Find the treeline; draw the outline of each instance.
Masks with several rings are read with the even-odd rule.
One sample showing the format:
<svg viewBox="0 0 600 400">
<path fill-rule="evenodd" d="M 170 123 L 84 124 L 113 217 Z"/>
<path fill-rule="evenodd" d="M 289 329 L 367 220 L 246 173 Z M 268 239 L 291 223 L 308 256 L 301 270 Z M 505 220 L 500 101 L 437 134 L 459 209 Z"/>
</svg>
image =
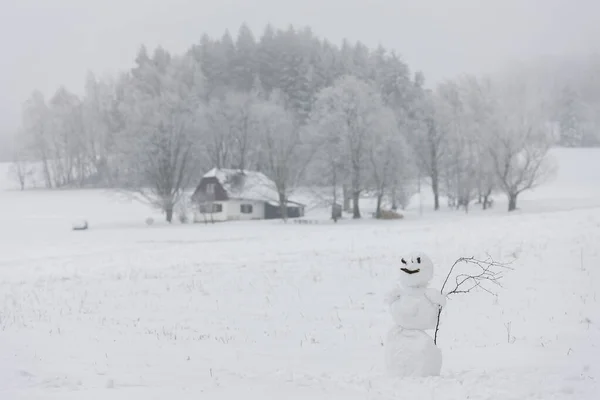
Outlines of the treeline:
<svg viewBox="0 0 600 400">
<path fill-rule="evenodd" d="M 183 55 L 172 55 L 160 47 L 152 51 L 141 47 L 132 69 L 111 79 L 98 80 L 90 73 L 81 98 L 62 87 L 48 100 L 36 91 L 24 105 L 22 127 L 17 137 L 16 174 L 24 188 L 34 160 L 47 188 L 98 186 L 123 188 L 140 195 L 165 212 L 169 221 L 184 190 L 196 184 L 202 172 L 214 167 L 261 170 L 275 181 L 281 204 L 300 185 L 332 187 L 330 203 L 337 203 L 337 187 L 353 200 L 353 215 L 360 218 L 359 195 L 368 190 L 377 193 L 379 214 L 386 199 L 394 209 L 412 191 L 410 183 L 418 177 L 429 179 L 439 209 L 439 197 L 445 194 L 453 205 L 467 207 L 476 199 L 486 207 L 492 191 L 506 192 L 513 210 L 519 193 L 538 184 L 547 171 L 546 154 L 556 134 L 536 99 L 516 77 L 496 83 L 469 76 L 446 82 L 432 91 L 425 88 L 423 75 L 411 71 L 398 55 L 381 47 L 372 50 L 360 43 L 335 45 L 314 35 L 309 29 L 276 30 L 268 26 L 258 41 L 247 27 L 243 25 L 235 39 L 227 33 L 218 40 L 205 36 Z"/>
<path fill-rule="evenodd" d="M 539 97 L 547 111 L 549 122 L 554 123 L 558 132 L 558 145 L 566 147 L 595 147 L 600 146 L 600 54 L 588 54 L 590 55 L 547 56 L 515 68 L 512 72 L 526 76 L 531 85 L 535 86 Z"/>
</svg>

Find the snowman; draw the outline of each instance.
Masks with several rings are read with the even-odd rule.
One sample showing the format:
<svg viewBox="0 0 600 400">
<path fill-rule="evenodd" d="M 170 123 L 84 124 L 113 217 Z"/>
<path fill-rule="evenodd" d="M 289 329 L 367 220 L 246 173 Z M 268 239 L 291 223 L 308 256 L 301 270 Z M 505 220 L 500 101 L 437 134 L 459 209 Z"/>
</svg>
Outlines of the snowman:
<svg viewBox="0 0 600 400">
<path fill-rule="evenodd" d="M 438 291 L 427 286 L 433 275 L 433 263 L 425 254 L 418 252 L 401 259 L 400 278 L 400 285 L 389 293 L 386 299 L 395 325 L 390 329 L 385 343 L 386 351 L 385 355 L 387 368 L 392 375 L 397 377 L 416 376 L 436 376 L 440 374 L 442 359 L 441 350 L 437 348 L 432 339 L 424 330 L 436 328 L 439 310 L 445 305 L 445 297 Z"/>
</svg>

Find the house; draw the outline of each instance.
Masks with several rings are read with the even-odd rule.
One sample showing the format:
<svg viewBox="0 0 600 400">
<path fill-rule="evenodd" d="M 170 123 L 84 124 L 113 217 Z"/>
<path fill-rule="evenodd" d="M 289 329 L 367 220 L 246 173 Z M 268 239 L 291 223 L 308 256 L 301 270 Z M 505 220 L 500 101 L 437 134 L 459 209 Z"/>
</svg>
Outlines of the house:
<svg viewBox="0 0 600 400">
<path fill-rule="evenodd" d="M 217 221 L 270 219 L 281 218 L 281 212 L 278 193 L 274 182 L 265 175 L 259 172 L 245 170 L 223 169 L 214 168 L 203 176 L 191 198 L 194 205 L 194 222 Z M 300 203 L 288 200 L 286 205 L 288 218 L 297 218 L 303 216 L 305 206 Z"/>
</svg>

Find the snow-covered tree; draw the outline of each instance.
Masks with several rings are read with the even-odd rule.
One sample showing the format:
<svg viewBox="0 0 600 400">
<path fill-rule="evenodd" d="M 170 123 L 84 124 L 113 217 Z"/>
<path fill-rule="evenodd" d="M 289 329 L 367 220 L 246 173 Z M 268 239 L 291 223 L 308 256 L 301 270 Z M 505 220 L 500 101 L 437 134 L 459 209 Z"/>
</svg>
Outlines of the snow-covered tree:
<svg viewBox="0 0 600 400">
<path fill-rule="evenodd" d="M 342 151 L 342 140 L 340 135 L 331 135 L 330 128 L 328 125 L 331 121 L 326 120 L 325 116 L 318 111 L 328 111 L 315 108 L 311 114 L 309 124 L 305 132 L 315 150 L 315 154 L 309 166 L 308 177 L 308 183 L 315 189 L 313 194 L 317 200 L 318 204 L 331 208 L 331 217 L 336 222 L 341 217 L 340 212 L 341 202 L 346 199 L 343 199 L 345 186 L 349 178 L 348 164 Z M 340 196 L 340 189 L 342 192 Z"/>
<path fill-rule="evenodd" d="M 373 139 L 382 132 L 386 134 L 395 129 L 395 122 L 384 105 L 380 95 L 374 87 L 363 81 L 353 76 L 346 76 L 337 80 L 333 86 L 322 90 L 317 97 L 311 118 L 316 130 L 323 133 L 325 137 L 332 137 L 339 145 L 331 156 L 344 160 L 348 171 L 353 200 L 353 218 L 361 218 L 359 203 L 360 194 L 367 186 L 369 181 L 372 163 L 371 151 L 373 144 Z M 380 174 L 386 162 L 376 157 L 373 161 L 378 165 Z"/>
<path fill-rule="evenodd" d="M 516 211 L 518 195 L 524 191 L 534 188 L 548 179 L 554 172 L 555 166 L 548 153 L 554 142 L 553 133 L 547 121 L 547 116 L 535 95 L 527 84 L 518 80 L 498 83 L 496 87 L 497 104 L 494 117 L 495 121 L 488 148 L 498 181 L 499 187 L 508 197 L 508 211 Z"/>
<path fill-rule="evenodd" d="M 214 166 L 221 168 L 245 169 L 256 166 L 258 146 L 258 134 L 256 122 L 253 115 L 255 105 L 261 101 L 257 90 L 249 93 L 229 92 L 221 99 L 213 99 L 206 110 L 206 116 L 207 126 L 204 145 L 208 157 Z"/>
<path fill-rule="evenodd" d="M 86 156 L 95 176 L 96 184 L 109 185 L 113 183 L 113 172 L 111 168 L 111 158 L 115 152 L 115 138 L 122 129 L 119 123 L 120 115 L 118 109 L 117 89 L 118 81 L 110 80 L 99 80 L 90 72 L 86 80 L 84 96 L 82 100 L 82 122 Z"/>
<path fill-rule="evenodd" d="M 439 118 L 438 123 L 446 132 L 447 138 L 447 153 L 443 160 L 444 170 L 444 179 L 446 186 L 446 193 L 450 203 L 456 207 L 463 207 L 467 212 L 471 202 L 479 195 L 479 179 L 480 163 L 485 162 L 486 156 L 482 157 L 480 144 L 483 138 L 486 127 L 482 125 L 484 116 L 481 111 L 480 97 L 477 91 L 476 82 L 470 77 L 464 77 L 458 80 L 445 82 L 438 89 L 438 114 Z"/>
<path fill-rule="evenodd" d="M 198 127 L 202 125 L 200 112 L 202 92 L 199 88 L 202 84 L 202 76 L 194 59 L 190 57 L 174 57 L 159 47 L 151 57 L 138 57 L 138 65 L 133 69 L 125 106 L 126 128 L 119 144 L 126 176 L 126 188 L 165 212 L 167 221 L 172 222 L 174 208 L 184 191 L 199 172 L 197 155 L 199 151 Z"/>
<path fill-rule="evenodd" d="M 234 167 L 243 170 L 256 165 L 258 134 L 259 134 L 256 122 L 253 118 L 253 107 L 260 101 L 254 93 L 228 93 L 225 100 L 228 106 L 230 113 L 229 122 L 231 125 L 232 143 L 232 159 Z"/>
<path fill-rule="evenodd" d="M 453 80 L 445 82 L 438 86 L 435 99 L 436 125 L 445 134 L 444 155 L 440 160 L 441 176 L 450 205 L 457 208 L 462 207 L 467 211 L 472 201 L 478 198 L 484 209 L 489 206 L 490 196 L 497 182 L 490 155 L 488 151 L 492 131 L 495 127 L 494 116 L 496 106 L 489 81 L 466 75 Z"/>
<path fill-rule="evenodd" d="M 280 72 L 278 67 L 279 53 L 278 42 L 275 35 L 275 30 L 272 25 L 267 25 L 260 39 L 257 52 L 258 75 L 266 92 L 269 93 L 279 85 L 279 78 Z"/>
<path fill-rule="evenodd" d="M 339 151 L 340 141 L 339 137 L 331 137 L 318 138 L 319 135 L 312 132 L 316 150 L 314 159 L 311 165 L 312 166 L 310 183 L 318 189 L 315 195 L 324 206 L 330 207 L 331 211 L 331 218 L 336 222 L 341 216 L 342 204 L 339 204 L 344 201 L 344 194 L 345 184 L 348 180 L 348 175 L 347 164 Z M 326 186 L 329 190 L 324 193 L 321 189 Z"/>
<path fill-rule="evenodd" d="M 253 119 L 259 133 L 258 139 L 261 145 L 259 153 L 259 162 L 262 170 L 275 184 L 278 195 L 282 219 L 287 220 L 287 202 L 289 197 L 301 181 L 313 154 L 312 147 L 302 139 L 301 129 L 296 122 L 292 113 L 284 108 L 282 92 L 274 91 L 268 101 L 258 103 L 253 106 Z"/>
<path fill-rule="evenodd" d="M 27 137 L 25 133 L 20 131 L 13 137 L 13 145 L 12 152 L 13 150 L 12 164 L 10 170 L 11 175 L 18 181 L 21 190 L 25 190 L 27 182 L 33 174 L 34 170 L 30 162 L 31 158 L 30 153 L 30 149 L 28 148 Z"/>
<path fill-rule="evenodd" d="M 580 100 L 578 95 L 572 87 L 566 86 L 560 94 L 558 102 L 558 123 L 560 130 L 560 139 L 559 144 L 566 147 L 578 147 L 583 144 L 585 135 L 583 116 L 584 105 Z"/>
<path fill-rule="evenodd" d="M 75 184 L 82 186 L 88 174 L 87 164 L 85 156 L 85 149 L 80 99 L 64 87 L 60 87 L 49 102 L 49 126 L 51 139 L 52 157 L 52 173 L 56 187 Z"/>
<path fill-rule="evenodd" d="M 206 128 L 203 135 L 203 147 L 206 153 L 207 158 L 214 167 L 219 168 L 225 168 L 230 167 L 232 163 L 231 156 L 233 137 L 231 130 L 228 112 L 223 100 L 219 99 L 212 99 L 209 103 L 205 112 Z"/>
<path fill-rule="evenodd" d="M 49 127 L 49 112 L 47 104 L 41 92 L 35 91 L 23 105 L 22 118 L 22 128 L 20 132 L 20 136 L 24 136 L 23 145 L 34 160 L 39 160 L 42 165 L 42 171 L 46 187 L 51 189 L 54 185 L 50 167 L 51 157 L 51 133 Z"/>
<path fill-rule="evenodd" d="M 235 56 L 232 62 L 232 72 L 235 90 L 246 93 L 251 91 L 254 83 L 254 79 L 258 72 L 257 46 L 256 41 L 252 32 L 246 24 L 242 24 L 239 30 L 235 46 Z"/>
<path fill-rule="evenodd" d="M 395 199 L 395 192 L 402 188 L 406 183 L 402 178 L 406 178 L 408 174 L 406 169 L 410 168 L 407 159 L 407 154 L 405 138 L 401 134 L 398 128 L 398 123 L 392 110 L 383 105 L 375 117 L 378 126 L 374 131 L 370 139 L 369 148 L 369 154 L 371 177 L 371 181 L 377 195 L 376 218 L 381 218 L 382 202 L 385 195 L 390 194 Z"/>
<path fill-rule="evenodd" d="M 427 90 L 420 90 L 416 89 L 416 98 L 411 113 L 412 127 L 409 131 L 408 137 L 419 172 L 420 176 L 428 178 L 432 189 L 434 201 L 434 210 L 438 210 L 440 206 L 440 189 L 442 177 L 442 163 L 447 152 L 447 144 L 448 140 L 446 131 L 440 123 L 439 111 L 438 100 L 434 92 Z"/>
<path fill-rule="evenodd" d="M 488 208 L 491 202 L 490 197 L 497 185 L 497 179 L 494 170 L 492 160 L 487 149 L 494 127 L 494 107 L 496 106 L 492 90 L 490 79 L 479 79 L 472 76 L 468 76 L 461 80 L 462 83 L 468 135 L 473 141 L 469 149 L 475 153 L 475 167 L 473 172 L 476 180 L 478 201 L 484 210 Z"/>
</svg>

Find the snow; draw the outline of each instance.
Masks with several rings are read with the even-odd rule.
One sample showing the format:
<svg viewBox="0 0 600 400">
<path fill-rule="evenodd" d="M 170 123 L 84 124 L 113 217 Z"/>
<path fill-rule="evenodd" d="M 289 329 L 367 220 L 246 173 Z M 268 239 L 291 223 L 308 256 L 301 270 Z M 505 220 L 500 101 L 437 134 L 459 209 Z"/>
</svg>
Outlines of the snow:
<svg viewBox="0 0 600 400">
<path fill-rule="evenodd" d="M 204 178 L 215 177 L 219 181 L 230 198 L 259 201 L 265 201 L 274 204 L 279 204 L 279 196 L 274 182 L 264 174 L 256 171 L 227 169 L 220 169 L 214 168 L 204 175 Z M 235 179 L 242 178 L 239 183 Z"/>
<path fill-rule="evenodd" d="M 396 378 L 439 376 L 442 366 L 442 357 L 441 350 L 434 344 L 433 340 L 426 332 L 419 330 L 405 329 L 399 326 L 394 326 L 389 331 L 384 343 L 385 347 L 386 364 L 389 375 Z"/>
<path fill-rule="evenodd" d="M 519 200 L 520 211 L 507 215 L 500 195 L 490 212 L 426 212 L 420 217 L 415 201 L 400 221 L 348 220 L 301 225 L 274 221 L 249 221 L 207 225 L 164 224 L 161 214 L 104 190 L 18 191 L 9 181 L 1 182 L 0 197 L 0 399 L 224 399 L 254 398 L 277 399 L 562 399 L 596 399 L 600 397 L 600 311 L 597 294 L 600 283 L 600 194 L 596 171 L 600 171 L 600 152 L 558 152 L 561 170 L 556 180 Z M 442 315 L 439 342 L 444 361 L 440 377 L 392 379 L 385 372 L 383 340 L 392 322 L 384 297 L 396 279 L 402 255 L 415 250 L 424 250 L 436 264 L 431 287 L 439 287 L 452 262 L 460 256 L 486 256 L 486 252 L 504 262 L 516 258 L 495 297 L 481 291 L 450 298 Z M 72 231 L 72 221 L 87 219 L 90 230 Z M 144 223 L 149 216 L 157 221 L 151 227 Z"/>
</svg>

